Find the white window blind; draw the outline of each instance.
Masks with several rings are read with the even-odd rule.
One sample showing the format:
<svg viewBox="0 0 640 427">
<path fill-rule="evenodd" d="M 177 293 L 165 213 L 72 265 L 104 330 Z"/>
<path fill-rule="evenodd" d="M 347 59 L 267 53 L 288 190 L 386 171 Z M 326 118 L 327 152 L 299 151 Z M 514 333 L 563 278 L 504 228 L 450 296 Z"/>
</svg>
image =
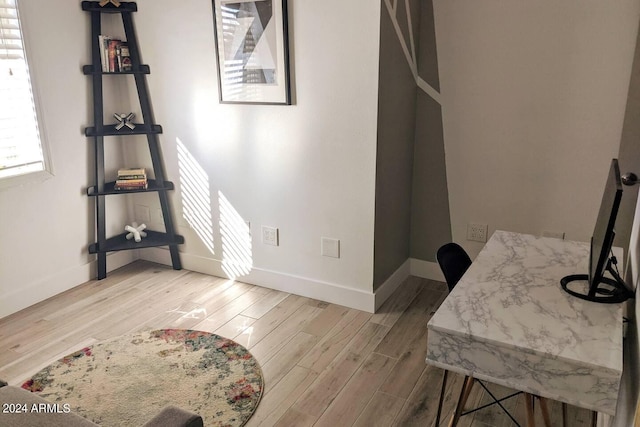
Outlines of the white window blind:
<svg viewBox="0 0 640 427">
<path fill-rule="evenodd" d="M 45 168 L 37 117 L 27 61 L 23 41 L 17 5 L 17 0 L 0 0 L 0 179 L 42 170 Z"/>
</svg>

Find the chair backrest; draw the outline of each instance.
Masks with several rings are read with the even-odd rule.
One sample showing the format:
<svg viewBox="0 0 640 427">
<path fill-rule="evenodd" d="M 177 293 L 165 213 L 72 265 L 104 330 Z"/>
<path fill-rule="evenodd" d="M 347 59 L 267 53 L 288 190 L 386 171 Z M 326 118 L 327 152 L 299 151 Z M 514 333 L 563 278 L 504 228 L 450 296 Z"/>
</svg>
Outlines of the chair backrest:
<svg viewBox="0 0 640 427">
<path fill-rule="evenodd" d="M 437 254 L 437 260 L 444 275 L 449 291 L 453 289 L 463 275 L 472 263 L 471 259 L 463 248 L 459 245 L 455 243 L 447 243 L 438 249 Z"/>
</svg>

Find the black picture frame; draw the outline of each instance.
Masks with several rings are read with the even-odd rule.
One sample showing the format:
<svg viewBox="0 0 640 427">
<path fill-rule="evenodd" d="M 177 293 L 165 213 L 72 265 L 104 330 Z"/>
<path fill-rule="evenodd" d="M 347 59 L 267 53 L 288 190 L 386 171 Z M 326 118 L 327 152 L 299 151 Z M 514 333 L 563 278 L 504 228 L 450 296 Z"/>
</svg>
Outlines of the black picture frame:
<svg viewBox="0 0 640 427">
<path fill-rule="evenodd" d="M 215 43 L 218 77 L 219 97 L 220 103 L 245 104 L 291 105 L 287 0 L 212 0 Z"/>
</svg>

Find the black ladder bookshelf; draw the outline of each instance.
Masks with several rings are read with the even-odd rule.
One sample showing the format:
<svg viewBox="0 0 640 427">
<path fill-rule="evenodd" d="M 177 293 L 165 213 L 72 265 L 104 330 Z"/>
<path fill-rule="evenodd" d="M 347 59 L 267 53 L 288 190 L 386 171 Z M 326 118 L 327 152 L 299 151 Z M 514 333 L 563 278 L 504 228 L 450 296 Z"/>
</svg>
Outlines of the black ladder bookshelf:
<svg viewBox="0 0 640 427">
<path fill-rule="evenodd" d="M 94 126 L 85 128 L 85 135 L 93 139 L 95 146 L 95 185 L 87 189 L 87 196 L 95 197 L 96 209 L 96 227 L 97 241 L 89 246 L 89 253 L 96 254 L 98 262 L 97 275 L 98 279 L 105 279 L 107 252 L 162 246 L 169 246 L 173 269 L 178 270 L 182 268 L 177 245 L 184 243 L 184 238 L 175 233 L 167 192 L 174 189 L 173 183 L 166 180 L 157 135 L 162 133 L 162 128 L 154 122 L 145 75 L 150 73 L 149 65 L 140 64 L 140 54 L 131 13 L 138 11 L 136 2 L 119 2 L 119 7 L 110 2 L 103 6 L 97 1 L 82 1 L 82 10 L 91 13 L 91 29 L 92 65 L 84 65 L 83 73 L 92 77 L 94 116 Z M 151 158 L 154 179 L 149 179 L 147 189 L 127 191 L 114 189 L 115 182 L 105 182 L 105 161 L 104 136 L 146 135 Z M 164 221 L 165 232 L 146 230 L 147 236 L 137 243 L 133 239 L 126 240 L 126 232 L 109 238 L 106 235 L 106 197 L 110 196 L 135 193 L 152 191 L 158 195 Z M 134 77 L 144 123 L 135 123 L 135 129 L 124 128 L 117 130 L 114 124 L 104 124 L 103 93 L 103 75 L 130 75 Z M 114 72 L 103 72 L 99 39 L 101 33 L 101 20 L 104 13 L 116 13 L 121 15 L 132 66 L 130 71 Z"/>
</svg>

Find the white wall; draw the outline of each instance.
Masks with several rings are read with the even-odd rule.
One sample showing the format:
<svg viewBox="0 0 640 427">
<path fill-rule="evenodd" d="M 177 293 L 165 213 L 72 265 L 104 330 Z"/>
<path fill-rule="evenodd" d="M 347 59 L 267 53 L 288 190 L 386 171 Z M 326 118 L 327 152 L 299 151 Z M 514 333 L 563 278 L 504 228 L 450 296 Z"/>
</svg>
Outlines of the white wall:
<svg viewBox="0 0 640 427">
<path fill-rule="evenodd" d="M 254 237 L 251 249 L 253 273 L 238 279 L 274 287 L 289 285 L 288 290 L 329 300 L 339 299 L 343 289 L 355 298 L 371 299 L 373 268 L 373 233 L 380 4 L 364 0 L 353 1 L 290 2 L 291 64 L 294 76 L 294 106 L 223 105 L 218 102 L 218 93 L 211 2 L 197 0 L 179 1 L 141 0 L 135 18 L 144 63 L 150 64 L 151 74 L 148 78 L 156 119 L 164 128 L 164 134 L 160 136 L 168 177 L 180 187 L 172 196 L 173 206 L 187 244 L 181 249 L 184 268 L 223 275 L 220 263 L 224 256 L 220 227 L 219 191 L 223 194 L 243 220 L 250 221 Z M 205 202 L 204 216 L 213 215 L 213 254 L 183 218 L 182 194 L 187 190 L 179 175 L 178 138 L 194 158 L 206 176 L 210 187 Z M 320 236 L 340 238 L 340 259 L 320 257 Z M 276 226 L 280 231 L 280 247 L 261 244 L 260 225 Z M 147 259 L 166 260 L 165 254 L 153 249 L 142 254 Z M 158 206 L 152 196 L 141 202 L 155 212 Z M 139 157 L 146 150 L 142 143 L 137 152 Z"/>
<path fill-rule="evenodd" d="M 211 1 L 142 0 L 134 17 L 144 61 L 151 66 L 149 85 L 157 122 L 163 126 L 162 145 L 168 177 L 179 189 L 171 196 L 178 223 L 187 243 L 181 248 L 184 268 L 223 275 L 219 193 L 224 195 L 238 215 L 250 222 L 254 237 L 250 255 L 253 273 L 240 279 L 326 299 L 371 309 L 372 305 L 374 188 L 380 6 L 370 2 L 290 2 L 294 106 L 222 106 L 218 101 Z M 27 40 L 32 46 L 33 66 L 39 86 L 55 170 L 53 179 L 0 192 L 0 301 L 0 317 L 93 278 L 94 258 L 86 250 L 94 235 L 93 201 L 84 195 L 85 188 L 92 183 L 92 151 L 82 129 L 92 123 L 90 79 L 82 74 L 81 67 L 89 61 L 89 15 L 81 10 L 79 1 L 46 2 L 22 0 Z M 213 222 L 213 254 L 182 218 L 183 185 L 179 177 L 177 139 L 196 160 L 208 178 L 210 202 L 208 212 Z M 140 206 L 150 208 L 149 228 L 161 228 L 156 197 L 148 195 L 126 207 L 124 198 L 108 198 L 108 222 L 113 233 L 132 220 L 140 220 Z M 146 163 L 146 140 L 140 137 L 135 149 L 122 153 L 117 142 L 111 144 L 107 173 L 112 178 L 117 167 Z M 105 109 L 106 123 L 113 112 L 140 111 L 137 105 L 116 101 L 122 87 L 107 82 L 105 93 L 109 106 Z M 340 239 L 340 259 L 320 257 L 320 236 Z M 280 247 L 260 244 L 260 225 L 280 228 Z M 107 264 L 109 271 L 139 256 L 131 251 L 111 255 Z M 155 250 L 140 255 L 153 260 L 166 261 L 165 250 Z M 118 32 L 107 25 L 103 32 Z"/>
<path fill-rule="evenodd" d="M 618 152 L 639 17 L 640 3 L 636 0 L 609 2 L 575 0 L 524 2 L 434 0 L 447 172 L 453 239 L 461 243 L 475 256 L 483 245 L 466 241 L 466 225 L 469 221 L 489 224 L 489 235 L 495 228 L 537 234 L 545 230 L 565 232 L 568 240 L 589 241 L 610 161 Z"/>
<path fill-rule="evenodd" d="M 149 82 L 157 122 L 163 125 L 162 145 L 169 179 L 175 181 L 179 190 L 171 194 L 180 232 L 187 238 L 182 257 L 186 268 L 223 275 L 218 194 L 223 194 L 241 218 L 250 221 L 254 240 L 250 251 L 253 274 L 240 278 L 327 299 L 351 298 L 372 301 L 376 118 L 377 114 L 380 5 L 366 1 L 290 2 L 294 106 L 220 105 L 218 101 L 211 4 L 203 1 L 140 0 L 135 18 L 144 61 L 152 67 Z M 516 3 L 435 0 L 434 5 L 442 95 L 445 147 L 453 236 L 475 254 L 479 248 L 464 241 L 467 221 L 485 222 L 491 227 L 539 234 L 546 229 L 566 232 L 569 239 L 587 240 L 591 232 L 609 160 L 617 154 L 639 13 L 638 0 L 627 0 L 606 6 L 594 1 Z M 55 169 L 52 180 L 0 191 L 0 316 L 90 279 L 93 259 L 85 250 L 93 238 L 93 203 L 83 192 L 91 182 L 91 151 L 81 129 L 91 123 L 90 82 L 79 70 L 89 59 L 88 33 L 90 20 L 77 1 L 46 2 L 21 0 L 30 45 Z M 209 182 L 208 205 L 213 227 L 213 254 L 182 218 L 184 189 L 179 176 L 177 139 L 198 162 Z M 320 236 L 341 239 L 341 259 L 319 256 Z M 135 218 L 118 201 L 112 201 L 109 218 L 112 230 Z M 264 246 L 259 239 L 261 224 L 280 227 L 280 247 Z M 159 227 L 156 198 L 149 195 L 134 204 L 151 208 L 150 226 Z M 107 265 L 115 267 L 136 254 L 116 253 Z M 143 257 L 164 260 L 166 250 L 144 252 Z M 115 108 L 136 110 L 125 103 Z M 143 139 L 137 152 L 146 153 Z M 29 240 L 23 238 L 23 229 L 29 229 Z"/>
<path fill-rule="evenodd" d="M 38 97 L 43 115 L 43 131 L 49 144 L 53 167 L 53 176 L 45 181 L 34 181 L 20 186 L 0 190 L 0 313 L 1 317 L 84 282 L 92 278 L 93 258 L 87 252 L 87 245 L 93 241 L 94 227 L 93 201 L 84 194 L 86 187 L 92 183 L 93 156 L 89 140 L 84 137 L 84 127 L 92 123 L 90 79 L 82 74 L 81 67 L 89 62 L 89 15 L 81 10 L 80 2 L 73 0 L 58 0 L 54 2 L 44 2 L 37 0 L 20 0 L 19 4 L 25 41 L 28 49 L 32 77 L 37 85 Z M 120 228 L 126 219 L 126 206 L 121 201 L 112 201 L 110 226 Z M 113 258 L 112 268 L 130 260 L 133 254 L 124 253 Z M 109 152 L 116 157 L 120 156 L 120 148 L 110 144 Z"/>
<path fill-rule="evenodd" d="M 253 271 L 245 280 L 367 309 L 373 308 L 373 228 L 380 5 L 362 0 L 345 5 L 341 2 L 290 2 L 290 12 L 294 106 L 264 106 L 220 105 L 218 99 L 211 1 L 181 1 L 138 1 L 139 11 L 134 16 L 144 60 L 153 70 L 148 79 L 157 122 L 163 126 L 165 133 L 160 137 L 168 176 L 178 187 L 172 198 L 180 233 L 187 239 L 182 255 L 184 268 L 222 275 L 223 244 L 220 229 L 219 194 L 224 194 L 237 214 L 250 223 L 254 237 L 250 255 Z M 93 122 L 90 79 L 82 74 L 81 66 L 89 62 L 89 16 L 75 0 L 48 2 L 21 0 L 26 39 L 30 47 L 55 171 L 50 180 L 0 191 L 0 318 L 94 277 L 95 261 L 86 248 L 94 239 L 94 202 L 83 193 L 93 182 L 93 152 L 82 130 Z M 177 147 L 179 138 L 208 177 L 214 253 L 182 217 L 184 186 L 179 177 Z M 140 206 L 150 208 L 150 228 L 161 228 L 155 195 L 145 195 L 126 206 L 124 197 L 107 198 L 109 234 L 119 232 L 124 224 L 140 218 Z M 148 156 L 144 137 L 124 157 L 117 141 L 108 144 L 107 176 L 112 179 L 118 166 L 144 165 Z M 113 112 L 139 112 L 139 106 L 120 100 L 122 85 L 105 78 L 105 123 Z M 264 246 L 259 240 L 261 224 L 280 227 L 280 247 Z M 320 257 L 320 236 L 340 239 L 340 259 Z M 131 261 L 139 254 L 120 251 L 107 257 L 109 270 Z M 150 250 L 140 256 L 166 262 L 165 250 Z M 117 26 L 106 25 L 103 32 L 118 33 Z"/>
</svg>

